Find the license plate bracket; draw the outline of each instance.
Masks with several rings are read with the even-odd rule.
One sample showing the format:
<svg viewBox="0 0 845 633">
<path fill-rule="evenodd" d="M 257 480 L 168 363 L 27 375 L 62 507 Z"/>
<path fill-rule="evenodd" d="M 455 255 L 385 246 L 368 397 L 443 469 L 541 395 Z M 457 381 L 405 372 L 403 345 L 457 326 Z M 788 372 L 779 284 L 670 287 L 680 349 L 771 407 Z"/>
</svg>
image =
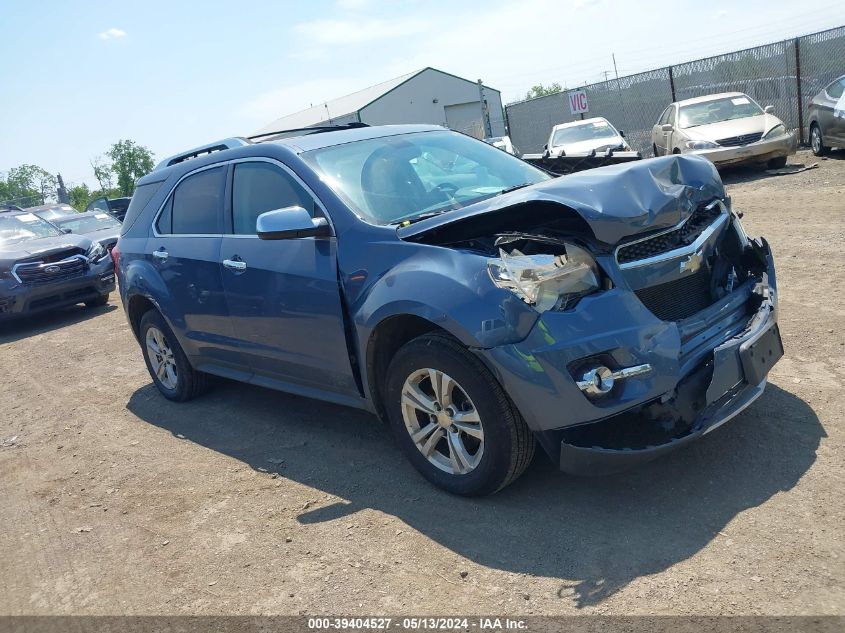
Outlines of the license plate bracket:
<svg viewBox="0 0 845 633">
<path fill-rule="evenodd" d="M 747 384 L 756 385 L 762 382 L 772 367 L 784 354 L 784 350 L 777 323 L 772 323 L 755 337 L 742 343 L 740 347 L 740 357 Z"/>
</svg>

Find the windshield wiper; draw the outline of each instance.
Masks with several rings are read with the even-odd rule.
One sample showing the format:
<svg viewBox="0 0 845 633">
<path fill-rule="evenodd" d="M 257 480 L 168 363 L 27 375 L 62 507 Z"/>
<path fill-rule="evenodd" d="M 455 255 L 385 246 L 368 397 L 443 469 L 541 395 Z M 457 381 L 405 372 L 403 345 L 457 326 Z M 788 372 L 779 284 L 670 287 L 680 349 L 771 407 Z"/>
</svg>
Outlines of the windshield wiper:
<svg viewBox="0 0 845 633">
<path fill-rule="evenodd" d="M 389 224 L 394 225 L 398 225 L 403 226 L 415 223 L 425 219 L 445 213 L 452 209 L 442 209 L 423 213 L 407 218 L 400 218 Z"/>
<path fill-rule="evenodd" d="M 527 187 L 535 183 L 526 182 L 528 183 L 524 183 L 505 188 L 495 194 L 496 196 L 500 196 L 522 188 Z"/>
</svg>

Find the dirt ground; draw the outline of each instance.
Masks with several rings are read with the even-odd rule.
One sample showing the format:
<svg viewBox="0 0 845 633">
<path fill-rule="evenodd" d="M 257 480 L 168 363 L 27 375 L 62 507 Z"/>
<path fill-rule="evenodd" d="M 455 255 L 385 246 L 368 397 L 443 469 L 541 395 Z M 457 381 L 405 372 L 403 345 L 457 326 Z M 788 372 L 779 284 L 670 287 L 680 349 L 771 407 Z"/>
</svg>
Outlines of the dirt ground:
<svg viewBox="0 0 845 633">
<path fill-rule="evenodd" d="M 207 396 L 181 406 L 162 399 L 152 385 L 118 304 L 95 310 L 81 308 L 0 328 L 0 613 L 7 614 L 595 614 L 845 614 L 845 395 L 845 151 L 804 173 L 770 177 L 753 168 L 723 173 L 748 232 L 769 238 L 779 267 L 780 321 L 787 356 L 774 368 L 766 394 L 740 416 L 688 449 L 627 473 L 597 480 L 564 476 L 541 454 L 518 482 L 493 497 L 467 500 L 442 493 L 425 482 L 403 458 L 380 423 L 366 413 L 225 381 Z M 791 164 L 817 162 L 808 152 L 801 152 Z"/>
</svg>

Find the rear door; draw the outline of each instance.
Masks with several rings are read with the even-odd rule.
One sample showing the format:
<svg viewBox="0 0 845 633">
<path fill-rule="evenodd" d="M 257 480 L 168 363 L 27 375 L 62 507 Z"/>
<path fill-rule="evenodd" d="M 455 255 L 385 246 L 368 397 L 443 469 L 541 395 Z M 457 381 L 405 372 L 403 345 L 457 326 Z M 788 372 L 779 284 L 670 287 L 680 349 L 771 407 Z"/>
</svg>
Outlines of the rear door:
<svg viewBox="0 0 845 633">
<path fill-rule="evenodd" d="M 825 142 L 829 145 L 835 140 L 833 144 L 845 142 L 845 77 L 828 86 L 825 91 L 825 105 L 819 109 L 819 117 Z"/>
<path fill-rule="evenodd" d="M 214 166 L 190 174 L 179 182 L 160 211 L 154 227 L 154 235 L 147 241 L 146 256 L 157 271 L 167 291 L 159 300 L 166 303 L 162 310 L 194 365 L 201 369 L 207 363 L 243 368 L 231 327 L 221 275 L 220 250 L 222 237 L 223 209 L 228 166 Z"/>
<path fill-rule="evenodd" d="M 256 219 L 261 213 L 292 206 L 301 206 L 316 216 L 325 214 L 312 194 L 288 168 L 275 161 L 254 159 L 234 163 L 231 183 L 231 198 L 228 205 L 226 234 L 222 241 L 223 280 L 234 332 L 242 348 L 247 351 L 256 383 L 285 382 L 347 395 L 359 395 L 349 361 L 338 281 L 335 238 L 305 238 L 282 240 L 260 240 L 256 234 Z"/>
</svg>

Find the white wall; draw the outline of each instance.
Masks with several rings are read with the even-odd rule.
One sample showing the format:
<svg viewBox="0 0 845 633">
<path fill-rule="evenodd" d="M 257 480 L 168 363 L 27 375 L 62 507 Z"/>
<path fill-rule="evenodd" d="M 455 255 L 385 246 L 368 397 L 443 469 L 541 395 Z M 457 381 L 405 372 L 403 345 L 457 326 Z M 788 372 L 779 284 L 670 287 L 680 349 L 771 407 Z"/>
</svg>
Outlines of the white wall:
<svg viewBox="0 0 845 633">
<path fill-rule="evenodd" d="M 360 113 L 361 120 L 366 123 L 379 124 L 424 123 L 430 124 L 447 125 L 444 107 L 452 105 L 474 103 L 478 105 L 478 121 L 480 126 L 482 115 L 477 84 L 431 69 L 426 69 L 379 99 L 362 109 Z M 486 88 L 484 92 L 488 103 L 492 131 L 494 136 L 499 136 L 505 133 L 501 107 L 501 98 L 498 92 Z"/>
</svg>

